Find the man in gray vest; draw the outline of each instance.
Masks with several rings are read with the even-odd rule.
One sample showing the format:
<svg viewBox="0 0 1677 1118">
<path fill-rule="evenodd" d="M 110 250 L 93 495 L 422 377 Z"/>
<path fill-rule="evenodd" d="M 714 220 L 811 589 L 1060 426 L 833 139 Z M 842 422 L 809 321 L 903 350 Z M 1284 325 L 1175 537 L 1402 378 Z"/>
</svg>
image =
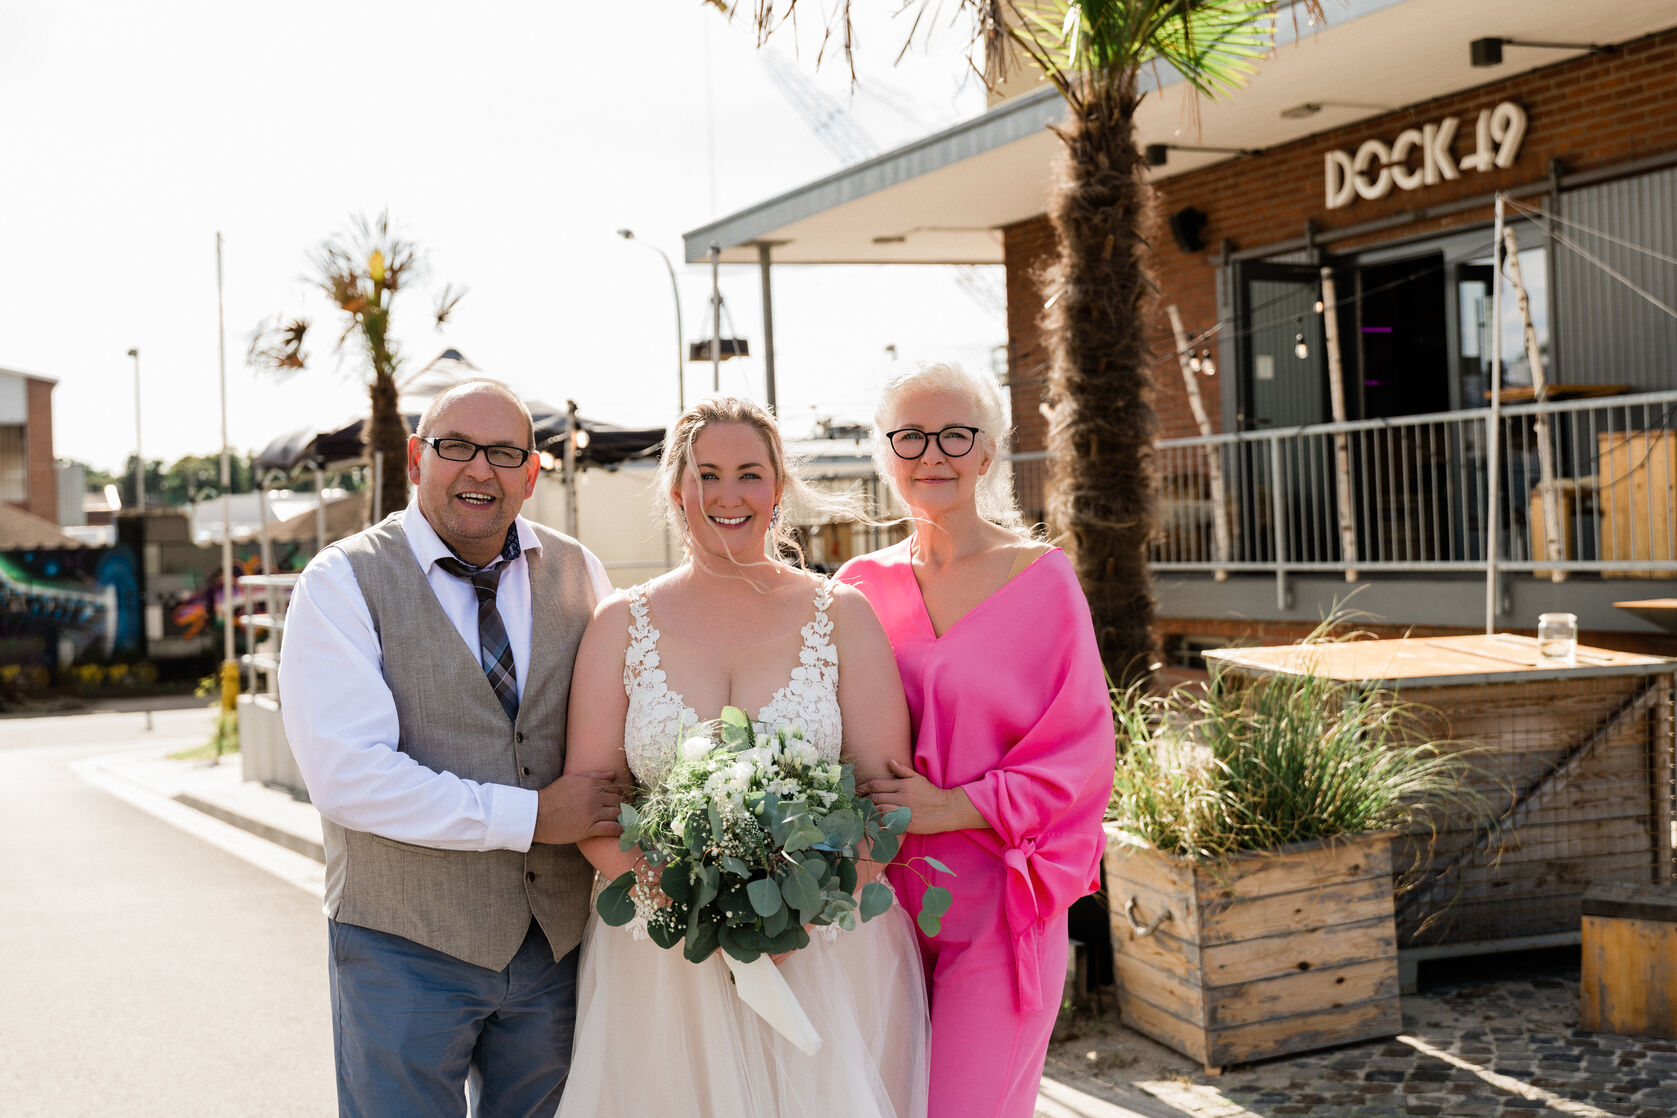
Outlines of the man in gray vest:
<svg viewBox="0 0 1677 1118">
<path fill-rule="evenodd" d="M 346 1116 L 464 1116 L 503 1118 L 553 1114 L 568 1071 L 574 1018 L 577 951 L 590 899 L 592 872 L 573 844 L 584 836 L 614 834 L 623 785 L 617 773 L 562 774 L 570 679 L 576 649 L 597 600 L 612 590 L 599 561 L 576 541 L 517 516 L 538 472 L 530 413 L 498 382 L 473 379 L 435 398 L 409 442 L 407 466 L 416 496 L 408 508 L 320 552 L 301 575 L 287 616 L 279 683 L 287 735 L 324 825 L 330 980 L 340 1113 Z"/>
</svg>

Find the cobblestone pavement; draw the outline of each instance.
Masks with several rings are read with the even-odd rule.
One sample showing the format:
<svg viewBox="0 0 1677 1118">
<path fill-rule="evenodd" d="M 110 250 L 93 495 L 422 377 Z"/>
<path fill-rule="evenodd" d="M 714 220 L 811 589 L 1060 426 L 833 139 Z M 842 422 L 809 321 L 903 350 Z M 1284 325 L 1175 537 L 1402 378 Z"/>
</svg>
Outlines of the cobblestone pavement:
<svg viewBox="0 0 1677 1118">
<path fill-rule="evenodd" d="M 1403 999 L 1403 1033 L 1394 1038 L 1227 1069 L 1223 1075 L 1209 1078 L 1200 1066 L 1118 1024 L 1109 995 L 1106 1014 L 1080 1013 L 1063 1018 L 1050 1056 L 1049 1075 L 1158 1118 L 1266 1118 L 1283 1115 L 1328 1118 L 1425 1115 L 1446 1118 L 1670 1118 L 1677 1113 L 1677 1042 L 1585 1032 L 1578 1027 L 1579 983 L 1576 948 L 1437 963 L 1422 971 L 1422 991 Z"/>
</svg>

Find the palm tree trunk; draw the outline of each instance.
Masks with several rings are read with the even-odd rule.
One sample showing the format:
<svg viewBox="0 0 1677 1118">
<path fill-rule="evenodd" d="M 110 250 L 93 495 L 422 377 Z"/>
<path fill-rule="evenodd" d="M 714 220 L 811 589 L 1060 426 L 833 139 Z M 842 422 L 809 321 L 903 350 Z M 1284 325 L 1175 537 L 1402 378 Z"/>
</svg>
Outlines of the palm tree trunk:
<svg viewBox="0 0 1677 1118">
<path fill-rule="evenodd" d="M 384 516 L 399 510 L 407 505 L 406 451 L 408 431 L 399 411 L 397 387 L 393 375 L 381 369 L 376 369 L 370 385 L 370 424 L 367 442 L 369 453 L 382 452 L 383 458 L 380 506 Z"/>
<path fill-rule="evenodd" d="M 1047 443 L 1051 465 L 1050 522 L 1064 540 L 1090 604 L 1101 654 L 1113 681 L 1122 686 L 1149 678 L 1157 653 L 1148 551 L 1155 529 L 1156 503 L 1149 348 L 1143 324 L 1155 288 L 1145 268 L 1143 230 L 1148 228 L 1152 201 L 1134 138 L 1135 86 L 1133 80 L 1120 86 L 1088 82 L 1081 107 L 1060 132 L 1064 145 L 1048 214 L 1058 240 L 1058 257 L 1045 274 L 1044 335 L 1050 355 L 1049 403 L 1053 412 Z"/>
</svg>

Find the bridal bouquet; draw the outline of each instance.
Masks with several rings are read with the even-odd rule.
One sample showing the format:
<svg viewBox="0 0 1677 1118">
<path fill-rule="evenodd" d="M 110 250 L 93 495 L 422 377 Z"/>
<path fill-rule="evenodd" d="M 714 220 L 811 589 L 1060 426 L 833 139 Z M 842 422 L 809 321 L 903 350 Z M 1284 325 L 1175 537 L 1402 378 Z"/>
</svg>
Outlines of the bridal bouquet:
<svg viewBox="0 0 1677 1118">
<path fill-rule="evenodd" d="M 893 896 L 884 881 L 870 881 L 857 893 L 859 859 L 886 863 L 896 856 L 910 814 L 904 808 L 885 813 L 857 793 L 852 765 L 823 761 L 795 724 L 756 728 L 741 710 L 728 706 L 717 721 L 690 730 L 662 783 L 621 808 L 622 850 L 640 848 L 658 889 L 649 889 L 629 871 L 602 890 L 595 904 L 604 923 L 619 927 L 642 915 L 650 938 L 666 950 L 680 944 L 686 959 L 700 963 L 718 950 L 742 964 L 807 946 L 811 939 L 806 927 L 836 926 L 847 930 L 888 910 Z M 919 922 L 928 935 L 935 935 L 952 898 L 948 890 L 934 886 L 927 892 Z M 931 867 L 948 873 L 947 867 L 926 858 Z"/>
</svg>

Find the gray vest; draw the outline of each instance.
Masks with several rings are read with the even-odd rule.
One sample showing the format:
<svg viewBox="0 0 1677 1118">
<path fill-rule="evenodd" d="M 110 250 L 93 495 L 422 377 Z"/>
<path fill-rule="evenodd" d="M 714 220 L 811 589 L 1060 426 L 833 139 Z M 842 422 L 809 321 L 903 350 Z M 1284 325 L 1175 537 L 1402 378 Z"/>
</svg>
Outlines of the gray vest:
<svg viewBox="0 0 1677 1118">
<path fill-rule="evenodd" d="M 477 649 L 468 647 L 442 609 L 395 516 L 336 544 L 347 556 L 380 641 L 384 678 L 394 697 L 400 726 L 397 747 L 422 765 L 480 782 L 540 789 L 562 775 L 569 687 L 576 650 L 594 605 L 594 592 L 579 544 L 541 525 L 533 525 L 542 549 L 526 551 L 533 612 L 530 663 L 516 722 L 510 723 L 479 663 Z M 401 936 L 487 969 L 507 967 L 528 932 L 533 913 L 558 960 L 580 943 L 594 872 L 575 847 L 534 844 L 529 851 L 451 851 L 403 843 L 323 821 L 327 860 L 326 909 L 332 919 Z"/>
</svg>

